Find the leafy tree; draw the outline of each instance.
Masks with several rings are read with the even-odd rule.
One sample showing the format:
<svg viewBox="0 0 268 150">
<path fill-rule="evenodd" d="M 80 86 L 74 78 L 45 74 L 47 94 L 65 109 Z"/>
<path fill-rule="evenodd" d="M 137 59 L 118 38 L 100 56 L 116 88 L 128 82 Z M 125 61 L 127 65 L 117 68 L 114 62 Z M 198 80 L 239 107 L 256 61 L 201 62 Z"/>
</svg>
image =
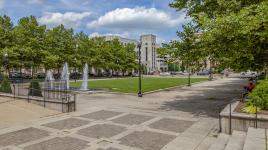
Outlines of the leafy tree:
<svg viewBox="0 0 268 150">
<path fill-rule="evenodd" d="M 11 21 L 10 17 L 9 17 L 5 15 L 4 16 L 0 16 L 0 62 L 2 68 L 4 59 L 3 58 L 5 54 L 6 53 L 11 56 L 12 59 L 12 54 L 14 54 L 12 47 L 14 46 L 14 38 L 13 29 L 14 27 L 12 22 Z M 10 62 L 9 65 L 11 64 Z"/>
<path fill-rule="evenodd" d="M 54 62 L 53 64 L 49 63 L 50 65 L 54 65 L 52 66 L 48 66 L 51 68 L 57 68 L 59 72 L 59 70 L 65 62 L 68 62 L 69 64 L 73 64 L 74 62 L 73 56 L 71 55 L 75 54 L 75 50 L 76 46 L 74 36 L 73 29 L 67 29 L 63 26 L 65 25 L 60 25 L 47 31 L 45 42 L 47 46 L 47 52 L 53 56 L 50 56 L 48 55 L 46 60 L 44 61 L 50 61 Z"/>
<path fill-rule="evenodd" d="M 18 24 L 14 29 L 14 33 L 16 36 L 16 45 L 12 48 L 14 48 L 14 52 L 16 52 L 18 62 L 15 65 L 21 69 L 23 67 L 33 67 L 33 73 L 35 69 L 35 68 L 40 66 L 42 63 L 43 58 L 44 60 L 44 40 L 46 28 L 45 26 L 40 26 L 35 17 L 33 16 L 29 16 L 31 17 L 24 17 L 19 20 Z"/>
<path fill-rule="evenodd" d="M 200 37 L 200 43 L 207 56 L 223 68 L 232 68 L 238 70 L 245 70 L 249 69 L 256 70 L 267 70 L 267 61 L 268 55 L 267 48 L 267 16 L 268 2 L 264 0 L 235 0 L 231 1 L 219 0 L 202 1 L 196 0 L 175 0 L 169 5 L 179 11 L 186 10 L 188 15 L 194 19 L 192 20 L 198 29 L 203 33 Z"/>
<path fill-rule="evenodd" d="M 22 68 L 32 68 L 34 73 L 38 68 L 51 69 L 56 69 L 60 70 L 64 62 L 68 62 L 70 67 L 82 69 L 83 65 L 86 63 L 98 70 L 104 69 L 105 70 L 121 71 L 124 73 L 128 71 L 131 71 L 136 68 L 136 61 L 135 46 L 132 44 L 123 45 L 117 39 L 109 42 L 105 41 L 105 38 L 89 38 L 86 34 L 82 32 L 75 34 L 74 33 L 73 29 L 68 29 L 61 25 L 50 29 L 46 29 L 46 26 L 39 25 L 39 24 L 34 16 L 25 17 L 21 18 L 16 26 L 13 26 L 13 24 L 8 16 L 0 16 L 0 55 L 8 54 L 9 67 L 22 70 Z M 1 60 L 4 57 L 0 57 Z"/>
</svg>

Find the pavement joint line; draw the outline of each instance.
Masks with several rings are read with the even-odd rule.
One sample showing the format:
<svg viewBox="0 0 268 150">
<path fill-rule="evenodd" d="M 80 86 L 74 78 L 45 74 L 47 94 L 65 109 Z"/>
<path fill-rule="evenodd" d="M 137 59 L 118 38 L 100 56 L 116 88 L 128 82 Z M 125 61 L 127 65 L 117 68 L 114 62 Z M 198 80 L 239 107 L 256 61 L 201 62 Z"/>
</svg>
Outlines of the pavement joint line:
<svg viewBox="0 0 268 150">
<path fill-rule="evenodd" d="M 125 112 L 121 112 L 123 113 L 118 115 L 107 119 L 109 121 L 111 121 L 118 118 L 126 116 L 132 113 Z"/>
<path fill-rule="evenodd" d="M 162 119 L 164 118 L 162 117 L 156 117 L 158 116 L 154 117 L 154 118 L 143 123 L 142 124 L 142 125 L 147 126 Z"/>
<path fill-rule="evenodd" d="M 112 139 L 117 140 L 117 141 L 122 138 L 136 131 L 139 131 L 134 129 L 130 129 L 128 130 L 127 130 L 119 134 L 114 136 Z"/>
<path fill-rule="evenodd" d="M 55 136 L 51 135 L 37 140 L 35 140 L 25 143 L 18 145 L 18 147 L 22 147 L 23 148 L 34 144 L 38 144 L 38 143 L 42 142 L 55 138 Z"/>
<path fill-rule="evenodd" d="M 39 125 L 41 126 L 35 126 L 39 129 L 40 129 L 50 132 L 55 133 L 53 132 L 58 132 L 59 130 L 53 128 L 45 127 L 47 126 L 43 126 Z"/>
<path fill-rule="evenodd" d="M 96 139 L 89 137 L 85 137 L 87 136 L 80 135 L 76 133 L 74 133 L 68 136 L 71 137 L 83 140 L 88 141 L 90 144 L 95 142 L 93 141 L 96 141 Z"/>
<path fill-rule="evenodd" d="M 179 133 L 168 131 L 166 131 L 158 129 L 155 129 L 148 127 L 143 128 L 147 131 L 155 132 L 164 134 L 176 136 L 176 137 L 180 135 L 182 134 L 178 132 Z"/>
<path fill-rule="evenodd" d="M 175 116 L 177 117 L 171 116 L 169 115 L 171 114 L 167 114 L 169 113 L 165 111 L 161 112 L 149 111 L 147 110 L 145 111 L 141 109 L 135 109 L 129 108 L 130 111 L 128 112 L 130 113 L 144 115 L 153 116 L 157 116 L 155 117 L 159 116 L 168 118 L 173 119 L 186 120 L 193 121 L 197 121 L 200 119 L 196 117 L 190 117 L 192 118 L 187 117 Z M 113 109 L 113 111 L 117 111 L 115 110 Z M 158 111 L 157 109 L 156 111 Z"/>
</svg>

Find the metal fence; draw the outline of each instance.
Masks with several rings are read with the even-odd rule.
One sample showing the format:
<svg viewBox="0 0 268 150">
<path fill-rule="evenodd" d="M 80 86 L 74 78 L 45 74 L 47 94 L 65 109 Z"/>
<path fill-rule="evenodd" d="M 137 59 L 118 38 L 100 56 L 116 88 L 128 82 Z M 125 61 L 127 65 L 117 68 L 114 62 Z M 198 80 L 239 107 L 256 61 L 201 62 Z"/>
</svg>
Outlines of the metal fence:
<svg viewBox="0 0 268 150">
<path fill-rule="evenodd" d="M 22 82 L 18 83 L 13 83 L 13 92 L 14 98 L 19 97 L 17 98 L 22 98 L 27 99 L 29 103 L 30 102 L 37 103 L 38 105 L 42 105 L 44 107 L 52 107 L 52 109 L 57 109 L 57 110 L 61 109 L 62 112 L 68 112 L 75 111 L 76 109 L 76 94 L 72 92 L 67 89 L 67 82 L 62 80 L 58 80 L 52 82 L 48 81 L 38 82 L 40 86 L 40 88 L 33 88 L 33 86 L 30 87 L 31 82 L 29 83 L 24 83 Z M 61 105 L 61 108 L 58 106 Z"/>
</svg>

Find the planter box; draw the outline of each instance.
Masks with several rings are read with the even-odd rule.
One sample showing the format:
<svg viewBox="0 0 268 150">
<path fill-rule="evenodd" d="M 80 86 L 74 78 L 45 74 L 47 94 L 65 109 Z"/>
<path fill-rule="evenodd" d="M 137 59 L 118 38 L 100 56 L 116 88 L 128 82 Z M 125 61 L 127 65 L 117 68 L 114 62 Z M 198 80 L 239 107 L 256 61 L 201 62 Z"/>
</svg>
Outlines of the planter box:
<svg viewBox="0 0 268 150">
<path fill-rule="evenodd" d="M 256 115 L 254 114 L 242 113 L 236 112 L 234 111 L 237 106 L 238 106 L 239 102 L 238 101 L 231 104 L 231 118 L 230 115 L 230 105 L 228 105 L 224 108 L 220 114 L 220 124 L 221 132 L 230 134 L 230 130 L 232 134 L 233 129 L 234 130 L 241 131 L 247 131 L 249 127 L 252 127 L 263 128 L 267 129 L 268 127 L 268 115 L 260 114 L 257 115 L 257 126 L 256 123 Z"/>
</svg>

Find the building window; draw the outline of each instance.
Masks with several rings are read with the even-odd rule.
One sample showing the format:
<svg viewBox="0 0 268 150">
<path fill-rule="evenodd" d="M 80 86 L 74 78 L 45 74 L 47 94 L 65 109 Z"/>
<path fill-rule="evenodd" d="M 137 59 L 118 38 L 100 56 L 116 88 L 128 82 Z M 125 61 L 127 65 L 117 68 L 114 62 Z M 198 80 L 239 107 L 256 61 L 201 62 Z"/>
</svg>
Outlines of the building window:
<svg viewBox="0 0 268 150">
<path fill-rule="evenodd" d="M 148 47 L 146 47 L 146 61 L 148 61 Z"/>
</svg>

